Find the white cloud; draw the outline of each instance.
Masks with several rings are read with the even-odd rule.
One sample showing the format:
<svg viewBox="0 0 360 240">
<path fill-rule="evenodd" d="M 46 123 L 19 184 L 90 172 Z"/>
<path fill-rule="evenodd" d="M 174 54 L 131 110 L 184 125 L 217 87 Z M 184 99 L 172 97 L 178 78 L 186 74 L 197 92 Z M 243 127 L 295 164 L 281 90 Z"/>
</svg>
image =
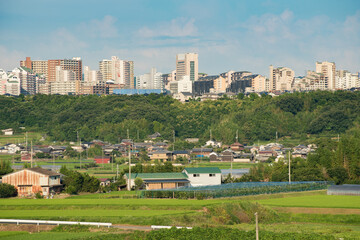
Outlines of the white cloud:
<svg viewBox="0 0 360 240">
<path fill-rule="evenodd" d="M 78 28 L 77 26 L 78 31 L 82 32 L 94 38 L 98 37 L 101 38 L 114 38 L 118 36 L 118 30 L 115 24 L 117 20 L 115 17 L 109 15 L 105 15 L 103 19 L 99 20 L 98 19 L 94 19 L 88 22 L 79 24 Z"/>
<path fill-rule="evenodd" d="M 50 41 L 54 44 L 50 47 L 57 49 L 55 50 L 59 52 L 63 49 L 67 49 L 71 50 L 81 48 L 85 48 L 89 45 L 88 44 L 80 40 L 73 34 L 68 30 L 64 28 L 60 28 L 51 33 Z"/>
<path fill-rule="evenodd" d="M 195 19 L 177 18 L 178 19 L 173 19 L 169 22 L 165 22 L 158 24 L 155 26 L 151 28 L 146 26 L 138 30 L 138 35 L 141 37 L 149 38 L 156 37 L 185 37 L 196 36 L 198 31 L 196 26 L 195 25 Z"/>
<path fill-rule="evenodd" d="M 5 47 L 0 45 L 0 68 L 6 71 L 9 71 L 19 66 L 20 62 L 20 60 L 25 60 L 25 54 L 21 52 L 14 50 L 10 50 Z"/>
</svg>

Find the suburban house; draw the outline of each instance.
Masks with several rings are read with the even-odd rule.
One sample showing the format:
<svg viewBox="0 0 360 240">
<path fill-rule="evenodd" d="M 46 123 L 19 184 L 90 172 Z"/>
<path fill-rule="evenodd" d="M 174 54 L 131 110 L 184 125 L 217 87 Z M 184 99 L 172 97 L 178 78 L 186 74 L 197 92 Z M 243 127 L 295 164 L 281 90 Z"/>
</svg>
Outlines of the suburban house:
<svg viewBox="0 0 360 240">
<path fill-rule="evenodd" d="M 10 128 L 8 129 L 0 130 L 2 131 L 4 135 L 9 135 L 7 136 L 13 135 L 13 130 L 14 129 Z"/>
<path fill-rule="evenodd" d="M 111 162 L 111 157 L 109 156 L 97 156 L 95 157 L 94 158 L 94 162 L 95 160 L 96 164 L 107 164 Z"/>
<path fill-rule="evenodd" d="M 189 179 L 188 181 L 187 176 L 185 173 L 177 172 L 169 172 L 165 173 L 135 173 L 131 174 L 131 187 L 135 187 L 135 179 L 137 178 L 141 178 L 144 182 L 146 189 L 146 190 L 161 189 L 170 189 L 182 187 L 189 186 Z M 124 177 L 128 184 L 129 175 L 127 172 L 124 176 Z"/>
<path fill-rule="evenodd" d="M 215 162 L 220 161 L 218 154 L 215 152 L 211 152 L 209 156 L 210 162 Z"/>
<path fill-rule="evenodd" d="M 167 151 L 162 150 L 164 151 L 159 151 L 153 152 L 148 155 L 150 155 L 150 159 L 153 160 L 157 159 L 160 160 L 166 161 L 170 159 L 171 159 L 171 152 Z"/>
<path fill-rule="evenodd" d="M 188 151 L 184 150 L 176 150 L 178 151 L 174 151 L 172 152 L 173 156 L 173 160 L 175 160 L 179 157 L 185 158 L 188 159 L 190 158 L 190 155 Z"/>
<path fill-rule="evenodd" d="M 30 196 L 39 192 L 41 192 L 43 196 L 48 196 L 52 192 L 61 192 L 62 185 L 60 182 L 60 173 L 58 173 L 44 169 L 40 168 L 27 168 L 22 170 L 5 175 L 2 178 L 2 182 L 15 186 L 18 192 L 18 196 Z"/>
<path fill-rule="evenodd" d="M 148 135 L 149 140 L 150 139 L 154 139 L 153 140 L 162 136 L 161 135 L 159 132 L 155 132 L 154 134 Z"/>
<path fill-rule="evenodd" d="M 195 148 L 193 149 L 192 150 L 192 154 L 193 154 L 197 157 L 209 157 L 210 154 L 213 150 L 210 148 Z"/>
<path fill-rule="evenodd" d="M 100 184 L 100 186 L 104 186 L 102 187 L 108 186 L 112 183 L 111 182 L 108 178 L 99 178 Z"/>
<path fill-rule="evenodd" d="M 216 185 L 220 185 L 221 183 L 221 172 L 219 168 L 217 167 L 199 167 L 197 168 L 186 168 L 182 171 L 189 177 L 187 178 L 190 182 L 190 185 L 195 187 L 200 186 Z"/>
<path fill-rule="evenodd" d="M 230 145 L 231 150 L 236 152 L 241 151 L 245 150 L 244 149 L 244 146 L 241 144 L 237 142 L 234 143 Z"/>
<path fill-rule="evenodd" d="M 221 148 L 222 144 L 223 143 L 212 140 L 208 140 L 205 144 L 205 146 L 209 146 L 217 148 Z"/>
</svg>

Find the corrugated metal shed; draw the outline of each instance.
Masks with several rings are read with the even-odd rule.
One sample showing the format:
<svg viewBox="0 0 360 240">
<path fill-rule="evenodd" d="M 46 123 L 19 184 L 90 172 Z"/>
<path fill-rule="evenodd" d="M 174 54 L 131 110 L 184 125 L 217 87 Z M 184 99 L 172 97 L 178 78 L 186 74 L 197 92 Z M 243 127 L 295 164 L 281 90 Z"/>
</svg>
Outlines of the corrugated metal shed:
<svg viewBox="0 0 360 240">
<path fill-rule="evenodd" d="M 333 185 L 329 187 L 327 191 L 327 195 L 347 195 L 360 196 L 360 185 L 354 184 L 345 184 L 343 185 Z"/>
</svg>

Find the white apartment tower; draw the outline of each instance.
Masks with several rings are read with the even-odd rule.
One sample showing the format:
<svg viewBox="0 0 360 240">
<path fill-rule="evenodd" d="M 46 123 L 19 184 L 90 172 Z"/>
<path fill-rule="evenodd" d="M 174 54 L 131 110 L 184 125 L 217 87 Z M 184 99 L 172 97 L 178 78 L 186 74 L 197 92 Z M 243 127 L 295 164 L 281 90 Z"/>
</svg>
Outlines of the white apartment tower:
<svg viewBox="0 0 360 240">
<path fill-rule="evenodd" d="M 181 80 L 183 76 L 189 76 L 191 81 L 197 81 L 198 79 L 198 54 L 196 53 L 187 53 L 185 54 L 177 54 L 176 59 L 176 79 L 177 81 Z"/>
<path fill-rule="evenodd" d="M 330 62 L 324 61 L 326 62 L 316 62 L 316 73 L 322 73 L 325 79 L 326 82 L 327 80 L 327 88 L 330 90 L 334 90 L 336 86 L 335 79 L 335 77 L 336 67 L 334 62 Z"/>
<path fill-rule="evenodd" d="M 164 88 L 162 78 L 162 73 L 156 71 L 156 68 L 151 68 L 150 73 L 147 73 L 136 77 L 136 88 L 139 89 L 162 89 Z"/>
</svg>

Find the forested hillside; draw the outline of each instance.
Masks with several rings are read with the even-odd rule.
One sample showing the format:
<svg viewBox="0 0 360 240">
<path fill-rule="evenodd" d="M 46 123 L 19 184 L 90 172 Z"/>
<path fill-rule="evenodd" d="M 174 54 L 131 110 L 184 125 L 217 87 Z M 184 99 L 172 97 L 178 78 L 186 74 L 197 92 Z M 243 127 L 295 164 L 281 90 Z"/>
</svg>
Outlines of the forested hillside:
<svg viewBox="0 0 360 240">
<path fill-rule="evenodd" d="M 260 98 L 252 93 L 248 98 L 241 94 L 235 100 L 231 100 L 226 97 L 220 100 L 202 102 L 194 101 L 184 104 L 173 99 L 169 96 L 155 95 L 143 96 L 139 95 L 129 96 L 112 95 L 108 96 L 75 96 L 43 95 L 12 97 L 0 96 L 0 129 L 13 127 L 16 131 L 23 125 L 28 131 L 32 130 L 44 132 L 54 140 L 76 140 L 76 131 L 78 131 L 82 140 L 99 139 L 115 143 L 122 138 L 127 138 L 127 128 L 131 138 L 137 139 L 137 132 L 139 132 L 139 138 L 144 139 L 149 134 L 160 132 L 165 139 L 172 139 L 174 130 L 177 138 L 196 137 L 208 140 L 210 128 L 214 139 L 227 143 L 232 143 L 235 139 L 235 131 L 239 130 L 239 141 L 249 143 L 259 140 L 269 140 L 274 138 L 277 131 L 279 136 L 291 136 L 297 138 L 305 138 L 306 134 L 342 133 L 353 126 L 360 118 L 360 93 L 356 92 L 342 91 L 333 92 L 317 91 L 318 92 L 286 94 L 276 97 L 264 96 Z"/>
</svg>

